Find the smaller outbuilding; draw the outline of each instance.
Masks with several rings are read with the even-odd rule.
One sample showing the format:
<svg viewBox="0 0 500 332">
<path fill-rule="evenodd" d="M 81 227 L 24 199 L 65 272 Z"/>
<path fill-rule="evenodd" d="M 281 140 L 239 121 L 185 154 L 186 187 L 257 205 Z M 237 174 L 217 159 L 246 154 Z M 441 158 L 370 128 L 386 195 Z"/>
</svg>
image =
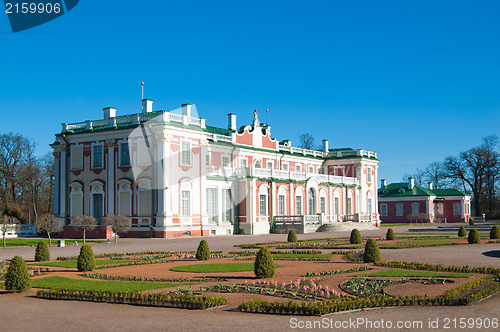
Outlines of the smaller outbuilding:
<svg viewBox="0 0 500 332">
<path fill-rule="evenodd" d="M 392 183 L 387 185 L 385 179 L 381 179 L 381 187 L 378 191 L 378 202 L 381 222 L 389 223 L 428 222 L 432 223 L 437 222 L 449 223 L 458 222 L 468 222 L 470 218 L 470 208 L 471 196 L 453 188 L 447 189 L 434 189 L 431 182 L 427 188 L 415 184 L 413 178 L 409 178 L 408 183 Z"/>
</svg>

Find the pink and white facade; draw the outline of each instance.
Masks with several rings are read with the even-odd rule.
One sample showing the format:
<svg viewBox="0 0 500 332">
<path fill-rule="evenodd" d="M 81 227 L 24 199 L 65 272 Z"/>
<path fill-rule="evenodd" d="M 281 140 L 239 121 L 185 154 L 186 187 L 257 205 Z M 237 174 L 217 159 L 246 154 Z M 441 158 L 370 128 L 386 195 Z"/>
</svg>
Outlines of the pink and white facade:
<svg viewBox="0 0 500 332">
<path fill-rule="evenodd" d="M 56 183 L 54 212 L 66 226 L 67 235 L 74 231 L 70 226 L 73 218 L 82 214 L 94 215 L 99 221 L 106 215 L 121 214 L 131 218 L 133 226 L 129 236 L 177 237 L 186 236 L 240 234 L 265 234 L 272 232 L 274 223 L 291 219 L 320 224 L 348 221 L 375 223 L 379 221 L 377 197 L 377 175 L 378 161 L 376 153 L 364 150 L 340 149 L 328 149 L 328 141 L 323 141 L 323 150 L 308 150 L 291 146 L 291 141 L 281 141 L 271 138 L 271 127 L 260 123 L 255 111 L 253 124 L 236 128 L 236 115 L 228 114 L 228 129 L 208 126 L 205 119 L 192 116 L 190 104 L 183 104 L 181 114 L 152 110 L 152 101 L 144 99 L 142 113 L 116 117 L 116 109 L 104 108 L 104 119 L 64 125 L 52 146 L 54 150 Z M 101 235 L 95 236 L 110 236 L 104 228 Z"/>
</svg>

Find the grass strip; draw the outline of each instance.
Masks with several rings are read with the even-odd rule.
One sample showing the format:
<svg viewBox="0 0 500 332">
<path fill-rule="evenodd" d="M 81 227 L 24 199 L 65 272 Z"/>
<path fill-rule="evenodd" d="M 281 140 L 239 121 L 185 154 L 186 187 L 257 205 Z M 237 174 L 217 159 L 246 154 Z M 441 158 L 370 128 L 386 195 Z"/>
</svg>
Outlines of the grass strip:
<svg viewBox="0 0 500 332">
<path fill-rule="evenodd" d="M 30 264 L 28 265 L 43 266 L 63 267 L 68 268 L 77 268 L 77 261 L 75 260 L 66 260 L 64 261 L 48 262 L 40 263 L 36 263 Z M 136 260 L 116 260 L 112 259 L 108 260 L 98 260 L 100 259 L 96 260 L 96 266 L 117 264 L 130 263 L 139 262 Z"/>
<path fill-rule="evenodd" d="M 473 276 L 473 274 L 459 273 L 434 272 L 432 271 L 418 271 L 395 269 L 389 269 L 387 270 L 364 274 L 359 274 L 355 276 L 368 277 L 426 277 L 447 278 L 469 278 Z"/>
</svg>

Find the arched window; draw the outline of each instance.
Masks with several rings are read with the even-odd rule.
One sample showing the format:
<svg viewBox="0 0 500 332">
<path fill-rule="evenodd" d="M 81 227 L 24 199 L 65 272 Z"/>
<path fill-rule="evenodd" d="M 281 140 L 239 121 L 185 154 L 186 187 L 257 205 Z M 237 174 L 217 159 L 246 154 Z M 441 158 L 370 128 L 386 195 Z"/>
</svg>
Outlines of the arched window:
<svg viewBox="0 0 500 332">
<path fill-rule="evenodd" d="M 259 161 L 258 159 L 255 163 L 255 168 L 261 168 L 262 167 L 260 159 Z"/>
<path fill-rule="evenodd" d="M 307 214 L 312 215 L 316 214 L 316 199 L 314 190 L 311 187 L 308 193 L 309 213 Z"/>
</svg>

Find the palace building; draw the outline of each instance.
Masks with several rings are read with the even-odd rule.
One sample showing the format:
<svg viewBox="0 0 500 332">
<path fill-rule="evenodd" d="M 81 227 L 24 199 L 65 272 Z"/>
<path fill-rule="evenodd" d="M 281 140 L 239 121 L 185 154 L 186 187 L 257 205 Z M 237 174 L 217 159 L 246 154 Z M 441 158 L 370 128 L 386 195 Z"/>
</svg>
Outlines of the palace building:
<svg viewBox="0 0 500 332">
<path fill-rule="evenodd" d="M 141 113 L 119 116 L 113 107 L 104 108 L 103 119 L 70 124 L 64 123 L 52 146 L 55 163 L 55 183 L 54 212 L 64 225 L 64 237 L 80 236 L 72 224 L 73 218 L 83 214 L 95 216 L 99 224 L 106 215 L 123 215 L 132 219 L 132 228 L 128 236 L 169 238 L 183 236 L 284 233 L 289 227 L 301 232 L 314 232 L 323 225 L 348 221 L 372 224 L 379 223 L 377 195 L 377 175 L 378 161 L 376 152 L 344 148 L 329 149 L 328 140 L 323 140 L 321 150 L 311 150 L 293 147 L 290 140 L 279 141 L 271 137 L 271 126 L 260 122 L 255 110 L 253 123 L 238 128 L 235 114 L 228 114 L 228 128 L 219 128 L 208 125 L 205 119 L 194 116 L 191 105 L 183 104 L 180 112 L 153 111 L 151 100 L 143 99 Z M 91 236 L 111 237 L 110 229 L 103 226 L 96 229 Z"/>
</svg>

